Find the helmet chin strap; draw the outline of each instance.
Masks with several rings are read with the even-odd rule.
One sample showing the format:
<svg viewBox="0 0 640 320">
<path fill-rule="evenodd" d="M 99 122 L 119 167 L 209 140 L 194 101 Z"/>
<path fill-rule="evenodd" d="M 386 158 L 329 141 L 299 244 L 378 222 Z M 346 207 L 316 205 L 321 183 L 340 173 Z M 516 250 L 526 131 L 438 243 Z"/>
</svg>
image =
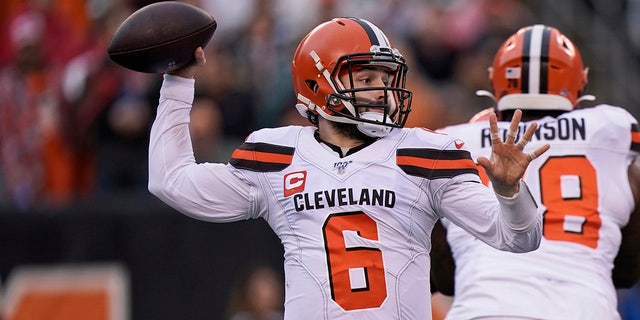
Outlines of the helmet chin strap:
<svg viewBox="0 0 640 320">
<path fill-rule="evenodd" d="M 378 138 L 383 137 L 390 133 L 393 128 L 388 126 L 383 125 L 364 122 L 357 123 L 358 130 L 364 134 L 370 137 Z M 384 114 L 377 112 L 364 112 L 360 114 L 360 118 L 376 121 L 382 123 L 385 119 Z M 389 117 L 386 117 L 386 123 L 391 123 Z"/>
</svg>

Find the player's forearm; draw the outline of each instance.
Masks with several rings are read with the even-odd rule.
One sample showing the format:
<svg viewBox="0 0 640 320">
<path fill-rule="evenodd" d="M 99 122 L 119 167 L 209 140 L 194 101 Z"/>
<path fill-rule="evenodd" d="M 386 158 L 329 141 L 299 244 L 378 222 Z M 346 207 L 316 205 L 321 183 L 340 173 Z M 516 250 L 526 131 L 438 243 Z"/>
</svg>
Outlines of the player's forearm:
<svg viewBox="0 0 640 320">
<path fill-rule="evenodd" d="M 520 180 L 519 185 L 519 191 L 511 197 L 508 198 L 496 193 L 496 197 L 499 201 L 503 213 L 502 217 L 512 230 L 519 231 L 530 229 L 539 219 L 539 215 L 537 212 L 537 204 L 524 181 Z"/>
<path fill-rule="evenodd" d="M 470 183 L 460 183 L 448 187 L 441 197 L 440 206 L 445 217 L 479 239 L 496 249 L 515 252 L 526 252 L 535 250 L 539 247 L 542 236 L 542 218 L 537 212 L 536 203 L 528 192 L 525 184 L 521 184 L 520 191 L 511 198 L 503 198 L 496 201 L 496 195 L 490 190 L 480 184 Z"/>
<path fill-rule="evenodd" d="M 173 76 L 166 76 L 160 92 L 160 101 L 157 111 L 157 115 L 151 129 L 149 151 L 149 191 L 166 202 L 166 192 L 176 185 L 176 181 L 179 177 L 180 169 L 191 164 L 195 163 L 190 138 L 188 126 L 190 118 L 190 110 L 194 93 L 194 81 Z"/>
<path fill-rule="evenodd" d="M 503 219 L 505 225 L 509 227 L 503 231 L 513 235 L 514 242 L 509 250 L 515 252 L 526 252 L 534 250 L 539 247 L 542 237 L 542 216 L 538 213 L 537 204 L 524 181 L 520 181 L 519 190 L 512 198 L 506 198 L 496 194 L 496 196 L 500 204 L 501 212 L 500 218 Z"/>
</svg>

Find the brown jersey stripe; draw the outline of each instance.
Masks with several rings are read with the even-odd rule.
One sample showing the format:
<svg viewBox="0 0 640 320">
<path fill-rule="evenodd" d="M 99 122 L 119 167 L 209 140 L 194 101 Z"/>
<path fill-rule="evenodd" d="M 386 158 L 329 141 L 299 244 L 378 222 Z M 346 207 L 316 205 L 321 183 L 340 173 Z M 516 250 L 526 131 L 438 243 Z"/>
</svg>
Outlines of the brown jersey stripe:
<svg viewBox="0 0 640 320">
<path fill-rule="evenodd" d="M 408 174 L 429 179 L 444 178 L 448 178 L 463 174 L 478 174 L 477 168 L 468 151 L 464 150 L 447 150 L 425 149 L 399 149 L 397 152 L 396 162 L 401 169 Z"/>
<path fill-rule="evenodd" d="M 295 148 L 285 146 L 266 143 L 251 143 L 245 142 L 237 148 L 243 150 L 272 153 L 277 154 L 289 155 L 293 155 Z"/>
<path fill-rule="evenodd" d="M 630 149 L 634 151 L 640 152 L 640 126 L 637 124 L 632 124 L 631 129 L 631 144 Z"/>
<path fill-rule="evenodd" d="M 423 178 L 428 179 L 451 178 L 459 175 L 466 174 L 473 174 L 478 175 L 478 171 L 477 168 L 459 169 L 436 169 L 438 170 L 431 169 L 427 169 L 420 167 L 400 165 L 400 167 L 406 174 Z"/>
<path fill-rule="evenodd" d="M 420 158 L 438 160 L 464 160 L 466 159 L 471 160 L 471 154 L 466 150 L 444 150 L 421 148 L 407 148 L 403 149 L 400 149 L 395 153 L 399 156 L 403 156 Z"/>
<path fill-rule="evenodd" d="M 261 172 L 274 172 L 283 170 L 292 163 L 293 156 L 295 148 L 263 143 L 244 143 L 233 152 L 229 163 L 235 167 L 240 169 L 244 169 Z"/>
<path fill-rule="evenodd" d="M 399 156 L 415 157 L 420 158 L 438 160 L 462 160 L 466 159 L 471 160 L 470 152 L 466 150 L 443 150 L 424 148 L 405 148 L 403 149 L 398 149 L 396 154 Z"/>
</svg>

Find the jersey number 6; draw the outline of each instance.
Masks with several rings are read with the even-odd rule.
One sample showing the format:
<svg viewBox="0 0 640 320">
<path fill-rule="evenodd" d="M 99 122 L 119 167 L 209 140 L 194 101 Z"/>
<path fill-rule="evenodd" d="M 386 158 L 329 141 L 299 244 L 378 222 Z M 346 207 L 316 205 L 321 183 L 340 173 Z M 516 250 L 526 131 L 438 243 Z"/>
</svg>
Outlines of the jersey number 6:
<svg viewBox="0 0 640 320">
<path fill-rule="evenodd" d="M 364 213 L 360 212 L 351 212 L 330 215 L 325 222 L 323 230 L 329 273 L 329 279 L 332 299 L 345 310 L 354 310 L 368 308 L 375 308 L 381 306 L 387 295 L 385 275 L 382 253 L 379 249 L 359 246 L 347 246 L 345 232 L 354 232 L 358 237 L 374 241 L 378 241 L 378 231 L 376 222 Z"/>
</svg>

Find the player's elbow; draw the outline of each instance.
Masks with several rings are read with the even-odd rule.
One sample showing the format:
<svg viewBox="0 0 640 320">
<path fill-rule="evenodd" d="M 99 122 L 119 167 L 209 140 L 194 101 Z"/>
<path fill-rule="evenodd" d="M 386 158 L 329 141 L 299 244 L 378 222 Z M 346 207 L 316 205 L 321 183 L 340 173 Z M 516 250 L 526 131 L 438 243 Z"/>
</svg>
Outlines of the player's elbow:
<svg viewBox="0 0 640 320">
<path fill-rule="evenodd" d="M 160 200 L 166 204 L 178 210 L 179 210 L 179 198 L 180 198 L 176 192 L 175 193 L 176 189 L 169 187 L 169 184 L 158 183 L 150 180 L 148 187 L 149 192 L 155 196 Z"/>
<path fill-rule="evenodd" d="M 171 193 L 168 187 L 168 184 L 163 182 L 161 179 L 155 179 L 150 177 L 149 180 L 148 185 L 148 189 L 151 194 L 157 197 L 162 200 L 169 198 Z"/>
<path fill-rule="evenodd" d="M 148 189 L 150 193 L 156 196 L 162 192 L 162 188 L 163 189 L 161 184 L 155 182 L 154 180 L 150 179 L 148 183 Z"/>
</svg>

